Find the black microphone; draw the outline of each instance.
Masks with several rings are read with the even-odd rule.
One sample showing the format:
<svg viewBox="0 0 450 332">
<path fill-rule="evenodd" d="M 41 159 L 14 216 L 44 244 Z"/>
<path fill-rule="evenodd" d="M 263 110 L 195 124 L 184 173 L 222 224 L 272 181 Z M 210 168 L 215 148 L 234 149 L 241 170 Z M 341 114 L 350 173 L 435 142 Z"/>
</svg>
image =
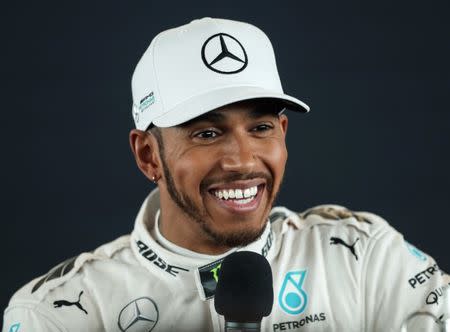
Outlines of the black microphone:
<svg viewBox="0 0 450 332">
<path fill-rule="evenodd" d="M 217 312 L 225 317 L 225 332 L 259 332 L 261 329 L 261 321 L 263 317 L 268 316 L 271 312 L 273 304 L 273 283 L 271 267 L 266 259 L 261 255 L 253 252 L 245 251 L 233 253 L 226 257 L 222 263 L 219 273 L 215 294 L 215 308 Z"/>
</svg>

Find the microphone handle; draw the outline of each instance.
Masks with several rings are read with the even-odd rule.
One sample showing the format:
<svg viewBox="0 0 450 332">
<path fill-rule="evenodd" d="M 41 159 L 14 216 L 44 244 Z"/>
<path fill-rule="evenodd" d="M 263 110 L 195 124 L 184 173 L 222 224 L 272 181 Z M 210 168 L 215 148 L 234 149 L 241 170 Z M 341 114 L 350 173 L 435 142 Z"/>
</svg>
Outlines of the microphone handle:
<svg viewBox="0 0 450 332">
<path fill-rule="evenodd" d="M 259 322 L 239 322 L 225 321 L 225 332 L 260 332 L 261 330 L 261 323 Z"/>
</svg>

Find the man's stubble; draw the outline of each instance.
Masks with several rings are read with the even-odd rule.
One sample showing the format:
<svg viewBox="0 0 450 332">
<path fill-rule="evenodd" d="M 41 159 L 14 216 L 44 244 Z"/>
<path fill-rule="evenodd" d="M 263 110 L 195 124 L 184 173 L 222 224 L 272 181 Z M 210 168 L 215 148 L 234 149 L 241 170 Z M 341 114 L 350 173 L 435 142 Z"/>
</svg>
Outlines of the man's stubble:
<svg viewBox="0 0 450 332">
<path fill-rule="evenodd" d="M 164 174 L 166 181 L 167 190 L 171 198 L 175 203 L 186 215 L 197 223 L 205 234 L 210 238 L 212 242 L 219 246 L 234 247 L 241 247 L 246 246 L 260 238 L 264 231 L 268 221 L 267 217 L 259 229 L 248 229 L 230 233 L 226 233 L 214 230 L 207 222 L 208 216 L 206 210 L 199 208 L 190 197 L 182 191 L 177 189 L 173 178 L 171 174 L 165 158 L 165 152 L 161 134 L 158 127 L 158 133 L 155 135 L 157 139 Z M 273 177 L 264 173 L 256 173 L 245 175 L 236 173 L 229 175 L 226 179 L 220 179 L 229 182 L 239 180 L 245 180 L 262 177 L 266 179 L 266 189 L 270 198 L 273 191 Z M 210 184 L 211 180 L 206 180 L 201 183 L 200 187 L 202 196 L 208 194 L 205 188 Z M 279 192 L 277 191 L 271 200 L 271 206 Z"/>
</svg>

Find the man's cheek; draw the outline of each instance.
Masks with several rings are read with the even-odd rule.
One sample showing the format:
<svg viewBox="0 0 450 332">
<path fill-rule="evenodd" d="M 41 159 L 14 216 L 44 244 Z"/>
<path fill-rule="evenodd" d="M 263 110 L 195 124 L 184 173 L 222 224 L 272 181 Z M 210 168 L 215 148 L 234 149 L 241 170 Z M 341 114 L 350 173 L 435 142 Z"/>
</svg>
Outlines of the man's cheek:
<svg viewBox="0 0 450 332">
<path fill-rule="evenodd" d="M 174 172 L 174 180 L 179 191 L 188 196 L 197 204 L 201 204 L 201 200 L 205 198 L 208 193 L 201 190 L 202 182 L 205 178 L 208 173 L 204 168 L 201 162 L 205 159 L 204 155 L 201 159 L 200 157 L 197 162 L 193 162 L 190 160 L 186 160 L 184 159 L 180 160 Z"/>
<path fill-rule="evenodd" d="M 265 149 L 264 153 L 266 156 L 270 156 L 270 158 L 271 162 L 276 164 L 283 165 L 286 163 L 287 157 L 287 148 L 285 143 L 278 140 L 274 140 L 270 143 L 265 145 Z"/>
<path fill-rule="evenodd" d="M 274 144 L 271 150 L 266 152 L 267 158 L 269 164 L 272 169 L 271 170 L 275 186 L 279 185 L 279 182 L 281 182 L 281 178 L 283 177 L 287 160 L 287 153 L 286 146 L 282 145 Z M 276 189 L 278 188 L 273 188 Z"/>
</svg>

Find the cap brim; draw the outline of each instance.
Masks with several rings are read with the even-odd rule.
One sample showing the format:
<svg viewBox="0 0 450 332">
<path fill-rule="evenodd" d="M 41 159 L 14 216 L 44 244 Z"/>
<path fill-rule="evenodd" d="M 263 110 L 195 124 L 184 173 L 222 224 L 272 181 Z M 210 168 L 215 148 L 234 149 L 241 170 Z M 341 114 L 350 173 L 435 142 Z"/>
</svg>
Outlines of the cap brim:
<svg viewBox="0 0 450 332">
<path fill-rule="evenodd" d="M 233 86 L 233 87 L 217 89 L 191 98 L 179 104 L 164 114 L 152 120 L 153 125 L 160 127 L 169 127 L 176 126 L 188 121 L 208 112 L 235 102 L 259 98 L 272 98 L 277 99 L 285 103 L 287 109 L 302 112 L 309 112 L 310 108 L 303 102 L 293 97 L 277 92 L 267 90 L 259 87 L 247 86 Z"/>
</svg>

